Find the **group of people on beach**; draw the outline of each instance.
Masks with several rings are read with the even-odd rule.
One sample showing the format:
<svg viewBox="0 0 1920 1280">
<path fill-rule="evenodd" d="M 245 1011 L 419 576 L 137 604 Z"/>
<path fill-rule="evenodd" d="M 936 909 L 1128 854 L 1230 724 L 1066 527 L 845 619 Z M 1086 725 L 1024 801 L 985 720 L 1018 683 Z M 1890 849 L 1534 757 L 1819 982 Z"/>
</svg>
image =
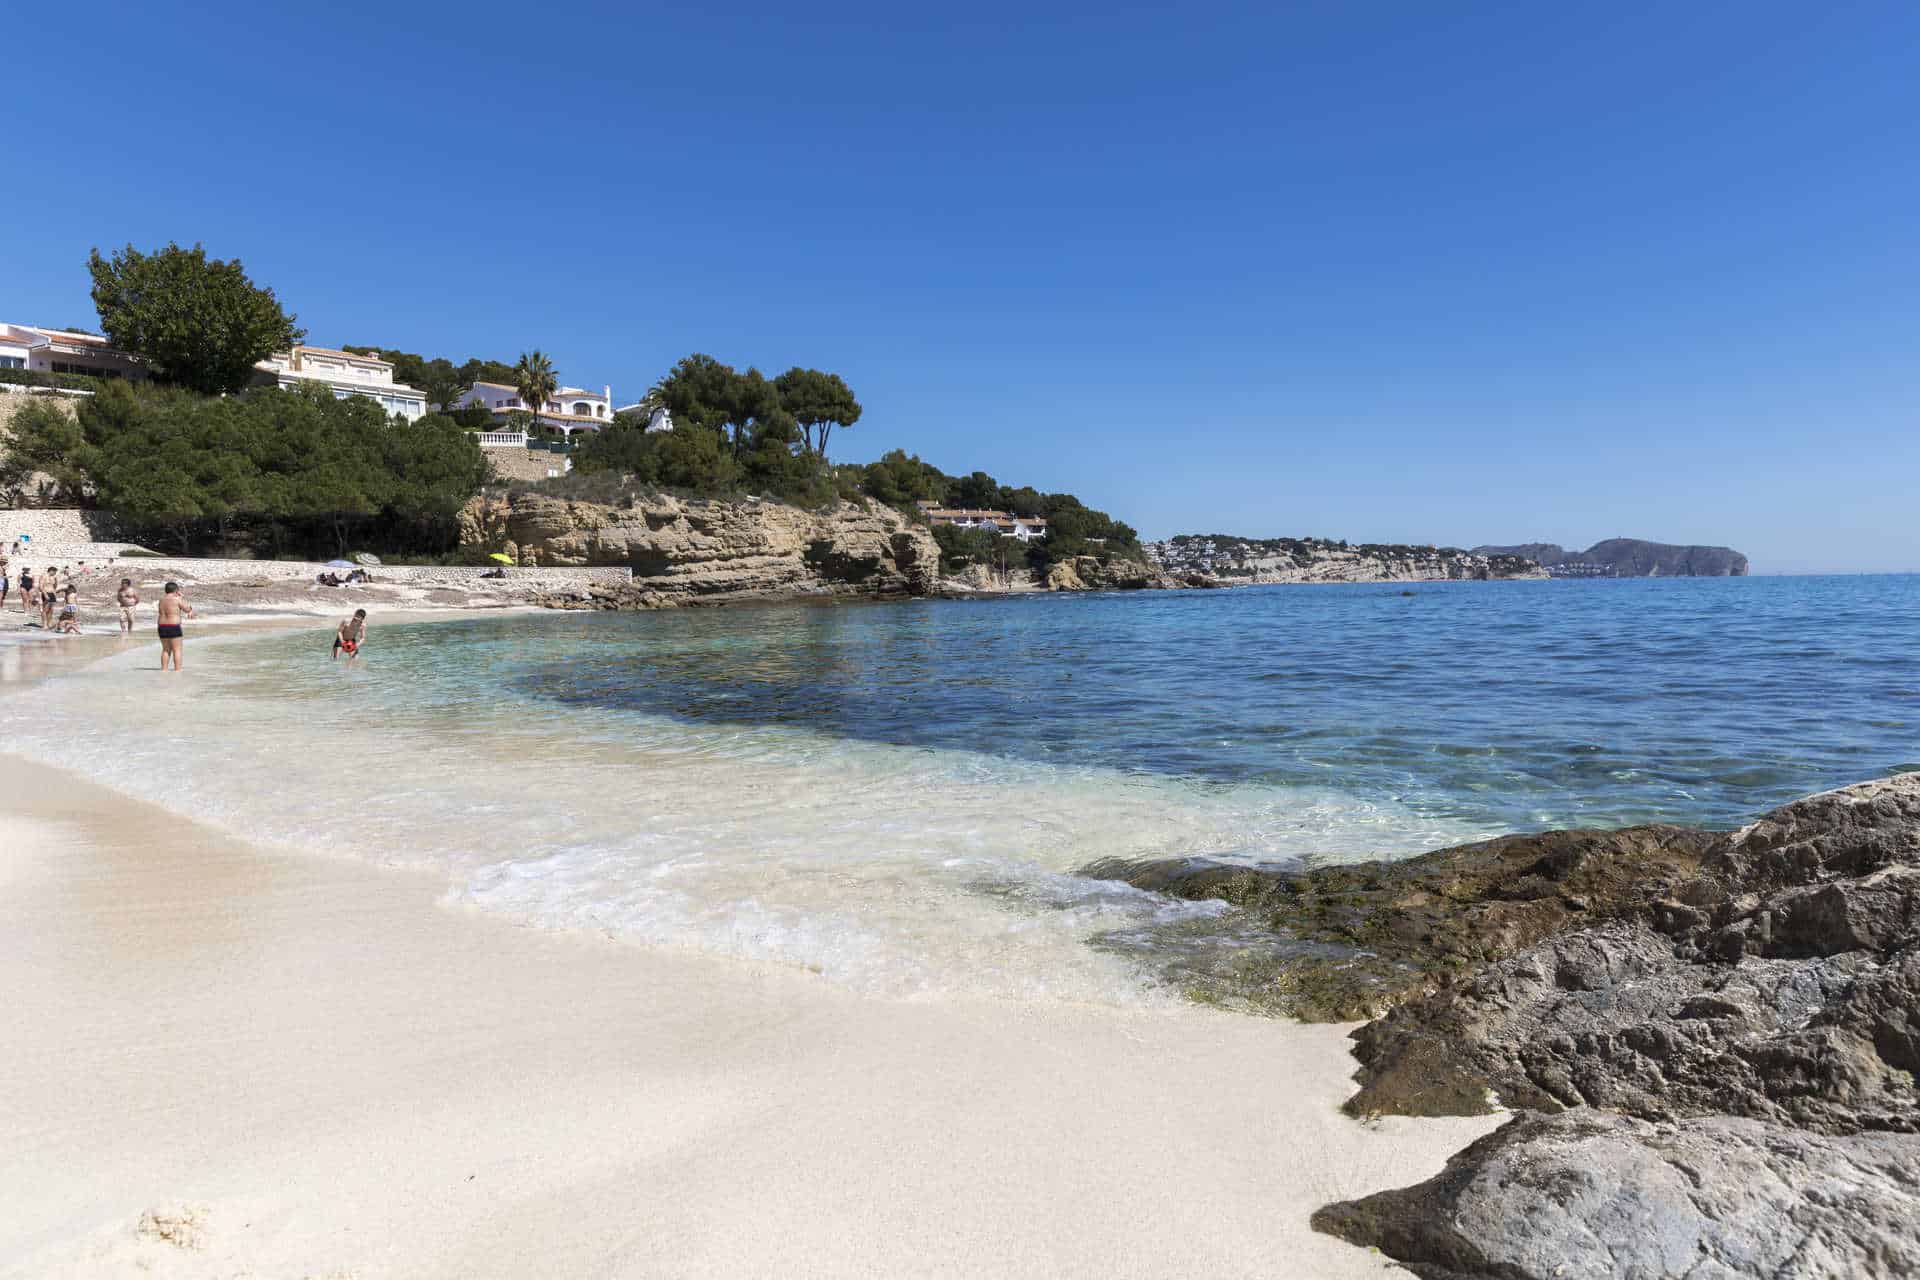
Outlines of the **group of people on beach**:
<svg viewBox="0 0 1920 1280">
<path fill-rule="evenodd" d="M 16 584 L 9 556 L 0 555 L 0 609 L 4 608 L 7 598 L 17 590 L 22 613 L 29 617 L 38 614 L 41 629 L 58 634 L 79 634 L 79 615 L 76 597 L 78 587 L 89 575 L 84 562 L 76 569 L 64 572 L 50 565 L 37 576 L 29 565 L 19 570 Z"/>
<path fill-rule="evenodd" d="M 42 630 L 55 634 L 80 635 L 77 585 L 89 576 L 84 561 L 75 569 L 64 572 L 50 565 L 37 576 L 29 566 L 20 568 L 17 586 L 23 614 L 30 616 L 38 611 Z M 193 607 L 186 601 L 179 582 L 167 581 L 156 607 L 158 637 L 161 648 L 161 671 L 183 669 L 185 620 L 196 616 Z M 344 655 L 351 666 L 357 658 L 364 640 L 367 611 L 361 607 L 336 627 L 331 656 L 336 662 Z M 142 600 L 131 579 L 123 577 L 114 595 L 122 637 L 132 636 L 135 610 Z M 0 553 L 0 611 L 16 588 L 10 556 Z"/>
</svg>

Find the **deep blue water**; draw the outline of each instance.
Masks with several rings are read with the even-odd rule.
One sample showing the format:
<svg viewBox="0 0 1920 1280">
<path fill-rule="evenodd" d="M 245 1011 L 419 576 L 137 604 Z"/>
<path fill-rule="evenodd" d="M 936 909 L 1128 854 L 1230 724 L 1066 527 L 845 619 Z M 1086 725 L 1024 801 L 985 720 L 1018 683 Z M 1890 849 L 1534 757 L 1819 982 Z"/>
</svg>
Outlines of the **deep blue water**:
<svg viewBox="0 0 1920 1280">
<path fill-rule="evenodd" d="M 563 617 L 541 623 L 546 654 L 511 678 L 537 700 L 620 707 L 709 724 L 796 724 L 831 736 L 1218 781 L 1319 785 L 1498 830 L 1659 820 L 1728 826 L 1809 791 L 1920 764 L 1920 576 L 1279 586 L 1216 591 Z M 474 624 L 480 631 L 526 628 L 519 619 Z"/>
</svg>

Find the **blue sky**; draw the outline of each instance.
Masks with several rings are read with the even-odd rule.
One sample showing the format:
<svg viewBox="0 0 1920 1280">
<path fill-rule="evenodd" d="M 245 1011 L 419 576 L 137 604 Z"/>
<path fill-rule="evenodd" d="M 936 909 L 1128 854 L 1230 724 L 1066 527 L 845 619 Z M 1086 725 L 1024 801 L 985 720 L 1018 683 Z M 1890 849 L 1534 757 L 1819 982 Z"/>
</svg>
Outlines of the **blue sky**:
<svg viewBox="0 0 1920 1280">
<path fill-rule="evenodd" d="M 84 260 L 89 247 L 200 241 L 274 287 L 319 343 L 368 342 L 459 358 L 547 349 L 564 378 L 634 395 L 691 350 L 775 372 L 797 363 L 843 372 L 867 407 L 862 423 L 834 439 L 843 461 L 902 446 L 945 468 L 1077 493 L 1153 534 L 1220 532 L 1449 543 L 1637 537 L 1734 544 L 1762 571 L 1920 569 L 1920 434 L 1920 7 L 1908 4 L 970 5 L 918 16 L 899 5 L 332 5 L 277 11 L 217 2 L 96 5 L 8 61 L 11 128 L 0 140 L 14 195 L 0 246 L 0 320 L 91 323 Z"/>
</svg>

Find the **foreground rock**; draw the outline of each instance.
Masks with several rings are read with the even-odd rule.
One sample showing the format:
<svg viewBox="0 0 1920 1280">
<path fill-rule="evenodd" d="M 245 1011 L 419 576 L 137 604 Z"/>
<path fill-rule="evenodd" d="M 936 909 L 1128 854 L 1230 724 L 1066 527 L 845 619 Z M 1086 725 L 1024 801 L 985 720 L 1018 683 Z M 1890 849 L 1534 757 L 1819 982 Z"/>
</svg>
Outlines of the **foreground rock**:
<svg viewBox="0 0 1920 1280">
<path fill-rule="evenodd" d="M 1355 1034 L 1359 1090 L 1347 1107 L 1357 1114 L 1466 1114 L 1501 1104 L 1530 1112 L 1461 1154 L 1432 1182 L 1324 1210 L 1315 1223 L 1358 1243 L 1378 1246 L 1425 1277 L 1903 1275 L 1920 1268 L 1920 915 L 1920 772 L 1807 797 L 1731 834 L 1656 827 L 1504 838 L 1394 863 L 1295 871 L 1167 863 L 1105 870 L 1144 887 L 1235 902 L 1287 942 L 1268 968 L 1245 971 L 1251 987 L 1273 992 L 1272 1006 L 1319 1018 L 1387 1011 Z"/>
<path fill-rule="evenodd" d="M 1313 1216 L 1317 1229 L 1376 1246 L 1430 1280 L 1488 1277 L 1893 1277 L 1920 1274 L 1920 1193 L 1913 1140 L 1878 1134 L 1831 1137 L 1748 1120 L 1717 1118 L 1663 1124 L 1586 1111 L 1516 1120 L 1468 1148 L 1430 1182 L 1325 1208 Z"/>
<path fill-rule="evenodd" d="M 633 586 L 551 594 L 541 602 L 561 608 L 643 608 L 800 598 L 885 598 L 928 594 L 936 583 L 939 549 L 926 529 L 881 505 L 844 503 L 816 512 L 771 502 L 682 499 L 660 494 L 619 508 L 531 494 L 477 497 L 461 514 L 462 544 L 500 551 L 529 566 L 631 566 Z"/>
</svg>

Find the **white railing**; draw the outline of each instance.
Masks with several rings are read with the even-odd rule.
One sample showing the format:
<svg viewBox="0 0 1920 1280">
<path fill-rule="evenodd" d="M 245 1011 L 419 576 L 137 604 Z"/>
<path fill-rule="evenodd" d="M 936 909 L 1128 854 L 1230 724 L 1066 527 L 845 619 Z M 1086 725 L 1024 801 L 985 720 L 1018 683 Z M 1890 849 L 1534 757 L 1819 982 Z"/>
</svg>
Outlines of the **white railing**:
<svg viewBox="0 0 1920 1280">
<path fill-rule="evenodd" d="M 473 432 L 479 445 L 483 448 L 525 448 L 529 439 L 528 432 L 489 431 Z"/>
</svg>

